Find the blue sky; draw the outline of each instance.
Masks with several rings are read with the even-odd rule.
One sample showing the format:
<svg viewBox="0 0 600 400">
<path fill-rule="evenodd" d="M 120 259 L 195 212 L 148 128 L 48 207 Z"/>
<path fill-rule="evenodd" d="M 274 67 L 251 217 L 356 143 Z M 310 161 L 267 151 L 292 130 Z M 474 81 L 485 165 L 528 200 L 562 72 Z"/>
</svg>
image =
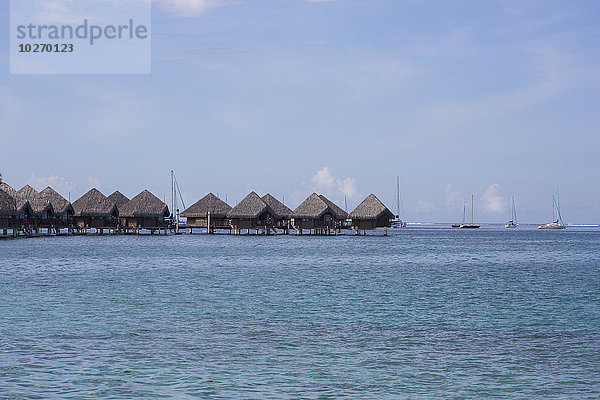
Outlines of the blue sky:
<svg viewBox="0 0 600 400">
<path fill-rule="evenodd" d="M 155 0 L 153 11 L 152 75 L 19 76 L 9 74 L 9 29 L 0 29 L 0 130 L 3 149 L 0 168 L 6 182 L 18 188 L 28 182 L 40 190 L 48 184 L 74 199 L 95 185 L 107 194 L 117 189 L 131 197 L 146 187 L 162 198 L 170 192 L 169 170 L 174 168 L 188 204 L 211 191 L 235 204 L 251 190 L 281 197 L 293 208 L 315 189 L 342 203 L 346 193 L 350 209 L 372 191 L 392 208 L 396 175 L 400 175 L 407 220 L 452 222 L 461 216 L 463 200 L 475 195 L 479 220 L 502 223 L 509 217 L 508 197 L 515 194 L 521 222 L 544 222 L 550 219 L 552 192 L 560 186 L 563 217 L 567 223 L 600 223 L 599 99 L 600 43 L 600 4 L 596 1 L 404 1 L 400 0 L 278 1 Z M 0 3 L 2 26 L 9 26 L 9 2 Z"/>
</svg>

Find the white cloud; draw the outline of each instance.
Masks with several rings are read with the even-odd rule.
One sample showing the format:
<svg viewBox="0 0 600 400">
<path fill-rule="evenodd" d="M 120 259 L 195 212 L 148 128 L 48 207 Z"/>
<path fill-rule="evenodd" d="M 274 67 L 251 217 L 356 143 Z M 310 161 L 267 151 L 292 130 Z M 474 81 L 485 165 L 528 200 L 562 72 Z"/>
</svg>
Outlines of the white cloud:
<svg viewBox="0 0 600 400">
<path fill-rule="evenodd" d="M 449 209 L 454 209 L 460 206 L 461 201 L 460 200 L 461 195 L 460 191 L 454 190 L 451 183 L 446 186 L 445 192 L 446 196 L 446 207 Z"/>
<path fill-rule="evenodd" d="M 314 190 L 315 192 L 322 193 L 327 196 L 340 196 L 338 195 L 347 196 L 350 200 L 359 196 L 355 179 L 347 176 L 345 179 L 335 178 L 330 171 L 328 167 L 325 167 L 320 170 L 313 176 L 312 181 L 315 185 Z"/>
<path fill-rule="evenodd" d="M 434 203 L 425 201 L 418 201 L 416 210 L 419 212 L 428 213 L 432 213 L 438 210 L 437 206 Z"/>
<path fill-rule="evenodd" d="M 481 197 L 481 201 L 484 211 L 495 213 L 500 213 L 504 212 L 504 202 L 500 194 L 500 184 L 491 184 L 486 190 Z"/>
<path fill-rule="evenodd" d="M 67 198 L 69 193 L 75 190 L 76 184 L 72 182 L 67 180 L 66 178 L 55 175 L 52 175 L 48 177 L 41 177 L 37 176 L 33 171 L 30 177 L 26 183 L 33 187 L 37 190 L 40 191 L 49 186 L 65 197 Z"/>
<path fill-rule="evenodd" d="M 157 0 L 163 9 L 176 16 L 185 17 L 194 17 L 202 15 L 214 8 L 225 5 L 225 2 L 216 0 Z"/>
</svg>

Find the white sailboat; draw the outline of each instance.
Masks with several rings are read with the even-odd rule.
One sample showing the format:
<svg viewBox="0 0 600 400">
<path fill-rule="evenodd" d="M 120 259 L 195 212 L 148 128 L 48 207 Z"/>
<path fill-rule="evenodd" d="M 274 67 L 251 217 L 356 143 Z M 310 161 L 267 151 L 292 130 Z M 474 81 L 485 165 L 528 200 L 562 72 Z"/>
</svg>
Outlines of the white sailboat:
<svg viewBox="0 0 600 400">
<path fill-rule="evenodd" d="M 474 197 L 472 194 L 472 222 L 470 223 L 464 223 L 459 226 L 459 228 L 468 228 L 472 229 L 476 228 L 480 228 L 480 225 L 474 223 Z"/>
<path fill-rule="evenodd" d="M 552 211 L 552 222 L 542 225 L 538 226 L 538 229 L 565 229 L 566 227 L 563 222 L 560 210 L 559 192 L 557 188 L 557 196 L 553 196 Z"/>
<path fill-rule="evenodd" d="M 396 197 L 397 205 L 396 210 L 397 212 L 395 218 L 391 221 L 392 223 L 392 227 L 395 228 L 402 228 L 406 227 L 406 222 L 401 219 L 400 217 L 401 201 L 400 188 L 399 181 L 399 177 L 397 177 L 396 193 Z"/>
<path fill-rule="evenodd" d="M 515 201 L 514 196 L 512 196 L 512 205 L 511 220 L 504 226 L 507 228 L 514 228 L 518 227 L 516 212 Z"/>
</svg>

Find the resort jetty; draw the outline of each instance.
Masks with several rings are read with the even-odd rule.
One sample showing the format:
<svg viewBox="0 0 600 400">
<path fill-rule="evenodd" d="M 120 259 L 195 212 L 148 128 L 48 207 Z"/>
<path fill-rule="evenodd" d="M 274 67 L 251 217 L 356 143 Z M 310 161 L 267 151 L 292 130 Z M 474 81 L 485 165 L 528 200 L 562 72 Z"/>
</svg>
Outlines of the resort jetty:
<svg viewBox="0 0 600 400">
<path fill-rule="evenodd" d="M 40 192 L 27 185 L 17 191 L 3 182 L 0 186 L 0 237 L 25 237 L 40 236 L 104 234 L 160 234 L 164 235 L 188 233 L 250 235 L 338 235 L 348 233 L 365 235 L 369 231 L 381 230 L 385 236 L 396 216 L 372 193 L 349 214 L 322 194 L 312 193 L 294 211 L 268 192 L 261 198 L 254 190 L 233 207 L 211 192 L 183 211 L 180 218 L 177 209 L 175 214 L 171 213 L 167 204 L 148 190 L 144 190 L 131 199 L 117 190 L 107 197 L 96 188 L 91 189 L 72 203 L 49 186 Z"/>
</svg>

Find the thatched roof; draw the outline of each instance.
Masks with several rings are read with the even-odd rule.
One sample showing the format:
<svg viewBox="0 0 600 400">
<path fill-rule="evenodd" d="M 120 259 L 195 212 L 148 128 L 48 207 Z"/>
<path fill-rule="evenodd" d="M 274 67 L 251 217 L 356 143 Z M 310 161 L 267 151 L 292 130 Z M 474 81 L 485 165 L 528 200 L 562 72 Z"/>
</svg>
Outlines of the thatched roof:
<svg viewBox="0 0 600 400">
<path fill-rule="evenodd" d="M 292 210 L 290 209 L 270 194 L 267 194 L 261 198 L 273 211 L 274 218 L 283 219 L 290 219 L 292 214 Z"/>
<path fill-rule="evenodd" d="M 0 190 L 0 216 L 13 216 L 18 214 L 16 205 L 16 201 L 14 197 L 2 190 Z"/>
<path fill-rule="evenodd" d="M 139 217 L 142 218 L 162 218 L 167 217 L 170 215 L 168 207 L 166 204 L 150 192 L 148 190 L 144 190 L 127 203 L 122 206 L 119 210 L 120 217 L 133 218 Z"/>
<path fill-rule="evenodd" d="M 4 182 L 0 184 L 0 189 L 6 193 L 14 199 L 15 199 L 17 211 L 19 212 L 23 212 L 27 209 L 29 209 L 31 214 L 31 207 L 28 201 L 24 198 L 19 195 L 16 190 Z"/>
<path fill-rule="evenodd" d="M 351 212 L 349 217 L 354 220 L 371 219 L 377 219 L 385 215 L 386 215 L 390 218 L 394 218 L 394 214 L 373 194 L 371 194 L 364 200 Z"/>
<path fill-rule="evenodd" d="M 115 204 L 119 209 L 125 204 L 131 200 L 128 198 L 120 192 L 116 191 L 109 196 L 108 195 L 108 200 Z"/>
<path fill-rule="evenodd" d="M 75 201 L 72 205 L 75 212 L 74 216 L 87 217 L 109 217 L 113 215 L 118 215 L 118 210 L 115 204 L 109 201 L 107 197 L 98 190 L 94 188 Z"/>
<path fill-rule="evenodd" d="M 295 218 L 306 218 L 317 219 L 329 212 L 331 214 L 338 220 L 343 220 L 347 218 L 348 214 L 342 209 L 336 205 L 324 196 L 313 193 L 302 203 L 295 209 L 292 215 Z"/>
<path fill-rule="evenodd" d="M 225 218 L 232 209 L 229 205 L 220 199 L 212 193 L 209 193 L 201 199 L 181 213 L 181 217 L 200 218 L 206 217 L 209 211 L 211 213 L 211 217 L 220 218 Z"/>
<path fill-rule="evenodd" d="M 270 207 L 253 191 L 249 194 L 228 213 L 228 217 L 237 219 L 242 218 L 257 218 L 266 211 L 271 211 Z"/>
<path fill-rule="evenodd" d="M 20 198 L 28 201 L 32 209 L 34 214 L 39 216 L 49 212 L 54 215 L 54 210 L 52 204 L 46 199 L 42 198 L 38 192 L 34 188 L 29 185 L 26 185 L 17 192 L 17 196 Z"/>
<path fill-rule="evenodd" d="M 74 215 L 74 210 L 70 202 L 52 188 L 51 187 L 47 187 L 39 193 L 42 198 L 47 201 L 51 203 L 55 213 L 58 215 L 62 215 L 66 213 L 70 215 Z"/>
<path fill-rule="evenodd" d="M 323 195 L 319 195 L 319 196 L 328 206 L 332 211 L 334 215 L 337 219 L 343 220 L 348 218 L 348 213 L 324 196 Z"/>
</svg>

